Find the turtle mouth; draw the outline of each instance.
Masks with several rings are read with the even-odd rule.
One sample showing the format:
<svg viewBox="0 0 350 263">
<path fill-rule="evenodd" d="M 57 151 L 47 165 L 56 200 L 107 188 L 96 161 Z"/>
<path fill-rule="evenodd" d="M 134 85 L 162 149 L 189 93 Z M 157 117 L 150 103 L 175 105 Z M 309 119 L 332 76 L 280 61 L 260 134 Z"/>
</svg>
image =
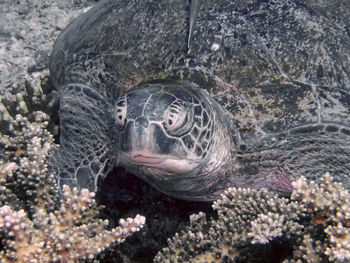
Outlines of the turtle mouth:
<svg viewBox="0 0 350 263">
<path fill-rule="evenodd" d="M 140 169 L 144 169 L 144 171 L 150 172 L 153 174 L 157 173 L 180 174 L 187 173 L 193 169 L 196 164 L 192 164 L 185 159 L 179 159 L 171 158 L 168 156 L 161 157 L 157 156 L 152 156 L 152 154 L 148 154 L 131 152 L 124 154 L 124 158 L 121 160 L 121 164 L 126 166 L 130 165 L 130 167 L 138 166 Z"/>
<path fill-rule="evenodd" d="M 159 164 L 165 161 L 164 160 L 164 159 L 154 157 L 150 157 L 141 155 L 136 155 L 138 156 L 129 156 L 129 159 L 134 162 L 136 163 L 143 164 Z"/>
<path fill-rule="evenodd" d="M 142 155 L 135 155 L 129 154 L 128 157 L 131 162 L 140 167 L 140 171 L 141 171 L 146 174 L 151 174 L 154 176 L 167 176 L 171 175 L 173 171 L 172 170 L 171 168 L 167 167 L 167 165 L 162 165 L 162 163 L 165 163 L 165 159 L 155 157 L 151 157 Z"/>
</svg>

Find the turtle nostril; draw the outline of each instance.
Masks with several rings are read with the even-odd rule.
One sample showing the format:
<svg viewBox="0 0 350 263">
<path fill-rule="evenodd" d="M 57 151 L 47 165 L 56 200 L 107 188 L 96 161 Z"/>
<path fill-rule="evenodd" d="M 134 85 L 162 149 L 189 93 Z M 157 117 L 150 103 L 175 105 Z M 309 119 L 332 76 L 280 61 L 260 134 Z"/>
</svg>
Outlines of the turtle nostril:
<svg viewBox="0 0 350 263">
<path fill-rule="evenodd" d="M 137 118 L 135 122 L 135 125 L 136 127 L 141 126 L 145 128 L 149 127 L 148 126 L 148 121 L 144 116 L 140 116 L 142 117 Z"/>
</svg>

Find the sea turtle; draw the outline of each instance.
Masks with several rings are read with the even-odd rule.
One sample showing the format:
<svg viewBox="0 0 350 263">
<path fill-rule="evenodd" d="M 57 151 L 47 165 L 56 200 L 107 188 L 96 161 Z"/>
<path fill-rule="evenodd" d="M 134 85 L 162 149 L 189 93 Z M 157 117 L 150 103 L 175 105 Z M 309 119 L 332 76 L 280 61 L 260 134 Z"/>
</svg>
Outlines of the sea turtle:
<svg viewBox="0 0 350 263">
<path fill-rule="evenodd" d="M 188 38 L 190 20 L 194 19 L 190 13 L 189 2 L 184 0 L 150 0 L 146 1 L 108 0 L 98 3 L 71 23 L 57 39 L 50 60 L 51 78 L 59 93 L 60 147 L 52 156 L 53 167 L 57 171 L 59 183 L 95 190 L 99 183 L 114 166 L 121 166 L 143 179 L 161 191 L 176 197 L 191 200 L 214 200 L 229 186 L 257 188 L 265 187 L 278 192 L 287 192 L 291 190 L 290 182 L 301 175 L 316 180 L 327 170 L 349 189 L 350 155 L 350 45 L 349 5 L 347 1 L 326 2 L 308 1 L 244 1 L 236 0 L 200 1 L 195 24 Z"/>
</svg>

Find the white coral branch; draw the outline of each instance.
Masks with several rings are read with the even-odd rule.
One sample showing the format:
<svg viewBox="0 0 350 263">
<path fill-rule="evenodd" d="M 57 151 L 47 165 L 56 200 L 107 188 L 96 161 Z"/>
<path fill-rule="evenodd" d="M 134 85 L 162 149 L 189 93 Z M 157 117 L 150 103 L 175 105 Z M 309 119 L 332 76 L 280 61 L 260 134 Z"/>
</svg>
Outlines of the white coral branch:
<svg viewBox="0 0 350 263">
<path fill-rule="evenodd" d="M 61 201 L 61 209 L 53 213 L 48 213 L 42 208 L 37 210 L 33 217 L 32 221 L 28 218 L 24 210 L 14 211 L 11 207 L 6 205 L 0 208 L 0 237 L 5 243 L 5 249 L 0 256 L 1 262 L 7 263 L 8 262 L 79 262 L 80 259 L 92 259 L 99 253 L 108 247 L 115 243 L 120 243 L 124 241 L 126 237 L 139 230 L 145 225 L 145 217 L 138 215 L 134 218 L 120 219 L 120 226 L 107 231 L 108 220 L 96 219 L 96 203 L 94 199 L 94 194 L 85 189 L 79 195 L 77 189 L 71 191 L 69 187 L 64 187 L 64 193 L 65 199 Z"/>
</svg>

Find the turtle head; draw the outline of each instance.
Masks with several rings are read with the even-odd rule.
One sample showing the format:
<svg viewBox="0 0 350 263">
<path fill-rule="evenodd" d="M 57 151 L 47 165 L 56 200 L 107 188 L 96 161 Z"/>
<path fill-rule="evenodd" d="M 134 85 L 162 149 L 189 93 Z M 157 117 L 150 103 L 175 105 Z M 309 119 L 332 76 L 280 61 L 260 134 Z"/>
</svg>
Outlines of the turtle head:
<svg viewBox="0 0 350 263">
<path fill-rule="evenodd" d="M 213 149 L 213 136 L 215 121 L 212 102 L 207 98 L 208 95 L 199 89 L 185 82 L 157 82 L 143 85 L 130 90 L 116 101 L 113 110 L 113 117 L 117 132 L 116 140 L 118 155 L 118 164 L 124 167 L 131 172 L 139 176 L 162 191 L 171 194 L 176 189 L 184 191 L 198 174 L 205 164 Z M 177 197 L 180 194 L 174 193 Z"/>
<path fill-rule="evenodd" d="M 126 160 L 132 162 L 126 167 L 135 166 L 143 169 L 143 173 L 171 174 L 186 173 L 191 172 L 201 161 L 206 155 L 209 148 L 209 142 L 212 131 L 212 127 L 210 119 L 210 109 L 189 84 L 180 82 L 170 83 L 156 83 L 143 85 L 131 90 L 118 99 L 114 108 L 114 116 L 115 122 L 118 128 L 118 137 L 117 139 L 118 149 Z M 198 136 L 202 136 L 199 141 Z"/>
</svg>

